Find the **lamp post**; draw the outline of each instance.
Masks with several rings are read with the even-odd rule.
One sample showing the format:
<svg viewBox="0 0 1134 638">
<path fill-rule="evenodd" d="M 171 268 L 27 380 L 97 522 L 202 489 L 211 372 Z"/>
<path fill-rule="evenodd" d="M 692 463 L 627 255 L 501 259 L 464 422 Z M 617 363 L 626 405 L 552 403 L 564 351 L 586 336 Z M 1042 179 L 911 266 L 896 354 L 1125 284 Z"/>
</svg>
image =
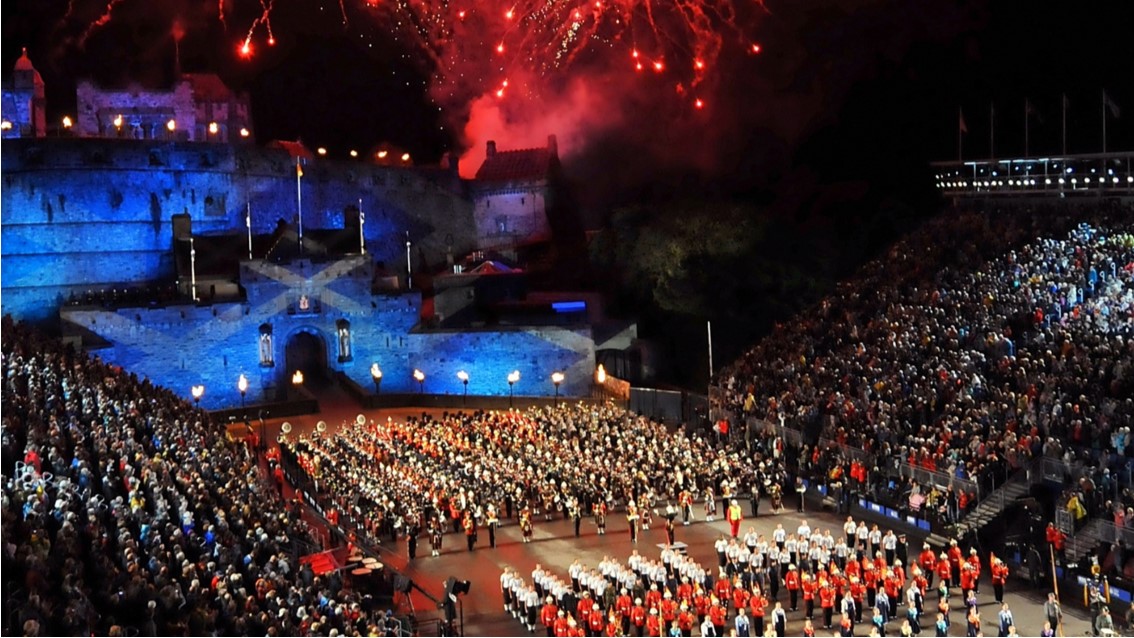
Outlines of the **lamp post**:
<svg viewBox="0 0 1134 638">
<path fill-rule="evenodd" d="M 457 376 L 459 380 L 463 383 L 464 389 L 463 399 L 462 404 L 463 406 L 467 404 L 467 394 L 468 390 L 469 376 L 467 372 L 463 370 L 457 372 Z"/>
<path fill-rule="evenodd" d="M 203 395 L 205 389 L 203 385 L 195 385 L 191 387 L 191 394 L 194 400 L 195 404 L 195 408 L 199 409 L 199 404 L 200 400 Z"/>
<path fill-rule="evenodd" d="M 191 271 L 191 295 L 194 302 L 198 301 L 197 293 L 195 265 L 196 255 L 194 239 L 191 235 L 189 238 L 190 245 Z"/>
<path fill-rule="evenodd" d="M 560 384 L 565 380 L 565 376 L 561 371 L 556 371 L 551 374 L 551 379 L 554 385 L 555 391 L 554 407 L 558 407 L 558 402 L 559 390 Z"/>
<path fill-rule="evenodd" d="M 237 385 L 239 391 L 241 396 L 241 404 L 242 412 L 245 408 L 245 399 L 246 393 L 248 389 L 248 380 L 242 372 L 239 377 Z"/>
<path fill-rule="evenodd" d="M 515 370 L 508 375 L 507 380 L 509 384 L 509 407 L 512 408 L 513 406 L 514 392 L 514 385 L 520 378 L 520 374 L 518 370 Z"/>
<path fill-rule="evenodd" d="M 380 395 L 380 388 L 383 375 L 382 371 L 377 363 L 375 361 L 370 368 L 370 373 L 376 389 L 376 395 Z"/>
<path fill-rule="evenodd" d="M 425 378 L 425 374 L 419 369 L 415 369 L 413 372 L 413 377 L 419 384 L 419 394 L 423 394 L 423 387 Z"/>
</svg>

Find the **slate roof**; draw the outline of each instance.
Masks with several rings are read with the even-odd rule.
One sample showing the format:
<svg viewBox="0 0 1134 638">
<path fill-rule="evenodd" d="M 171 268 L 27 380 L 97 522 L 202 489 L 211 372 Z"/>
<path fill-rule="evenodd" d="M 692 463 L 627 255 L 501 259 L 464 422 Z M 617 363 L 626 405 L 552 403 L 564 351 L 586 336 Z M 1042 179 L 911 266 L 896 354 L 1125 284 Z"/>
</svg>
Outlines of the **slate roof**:
<svg viewBox="0 0 1134 638">
<path fill-rule="evenodd" d="M 520 150 L 502 151 L 497 151 L 493 155 L 486 157 L 476 173 L 476 181 L 497 181 L 538 180 L 547 178 L 551 168 L 552 155 L 548 148 L 533 148 Z"/>
</svg>

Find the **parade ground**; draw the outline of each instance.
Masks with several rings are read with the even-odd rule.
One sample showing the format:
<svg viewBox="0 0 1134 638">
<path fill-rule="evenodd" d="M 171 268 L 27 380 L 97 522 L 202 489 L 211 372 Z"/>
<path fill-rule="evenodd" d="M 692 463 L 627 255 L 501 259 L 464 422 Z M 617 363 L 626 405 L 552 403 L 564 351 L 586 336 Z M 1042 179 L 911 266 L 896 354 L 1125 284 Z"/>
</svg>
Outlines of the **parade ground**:
<svg viewBox="0 0 1134 638">
<path fill-rule="evenodd" d="M 497 535 L 497 548 L 489 548 L 487 534 L 482 532 L 474 552 L 467 551 L 464 534 L 446 534 L 441 555 L 432 558 L 425 538 L 419 545 L 416 559 L 409 561 L 406 540 L 391 543 L 387 537 L 376 549 L 381 563 L 411 578 L 416 585 L 440 599 L 447 578 L 470 581 L 469 594 L 459 597 L 458 625 L 462 618 L 465 636 L 529 636 L 527 628 L 504 611 L 499 579 L 503 569 L 514 568 L 528 583 L 537 564 L 570 583 L 567 568 L 575 559 L 592 568 L 607 556 L 624 564 L 635 548 L 642 556 L 657 560 L 666 537 L 662 518 L 656 516 L 654 528 L 640 533 L 638 543 L 631 543 L 624 513 L 616 510 L 608 518 L 607 535 L 599 535 L 591 517 L 583 518 L 580 537 L 574 537 L 574 525 L 558 513 L 551 521 L 535 516 L 533 542 L 524 543 L 516 520 L 503 521 Z M 265 421 L 265 435 L 274 443 L 284 420 L 292 424 L 292 437 L 313 432 L 318 421 L 326 421 L 328 434 L 344 422 L 363 414 L 367 419 L 397 419 L 424 412 L 442 412 L 438 409 L 360 410 L 354 402 L 332 390 L 320 398 L 322 413 Z M 797 512 L 795 499 L 787 497 L 783 513 L 773 515 L 768 499 L 763 500 L 757 518 L 752 519 L 748 499 L 740 501 L 746 518 L 741 525 L 741 536 L 751 527 L 769 538 L 778 523 L 793 532 L 805 518 L 812 528 L 827 529 L 838 536 L 846 519 L 830 510 Z M 717 559 L 713 543 L 729 530 L 718 504 L 716 522 L 706 522 L 703 507 L 697 503 L 695 520 L 687 527 L 678 521 L 675 540 L 688 546 L 687 554 L 715 575 Z M 1019 636 L 1039 636 L 1044 623 L 1043 603 L 1050 588 L 1030 591 L 1022 580 L 1010 579 L 1004 598 L 1013 612 Z M 1079 591 L 1061 592 L 1064 614 L 1062 636 L 1087 636 L 1091 625 Z M 998 608 L 988 578 L 988 556 L 983 555 L 982 584 L 979 595 L 983 635 L 996 637 Z M 959 589 L 951 591 L 951 636 L 966 636 L 965 610 Z M 425 596 L 415 592 L 410 598 L 419 619 L 441 618 L 442 614 Z M 936 616 L 937 594 L 927 591 L 921 635 L 933 635 Z M 787 635 L 801 635 L 804 611 L 788 612 Z M 888 635 L 899 635 L 904 606 L 886 628 Z M 922 538 L 909 535 L 909 555 L 912 560 L 921 550 Z M 395 598 L 396 614 L 409 613 L 409 602 L 401 594 Z M 866 622 L 856 625 L 855 635 L 868 635 L 870 625 Z M 838 635 L 823 629 L 816 610 L 816 628 L 819 635 Z M 781 590 L 778 599 L 787 606 L 787 591 Z M 543 627 L 536 626 L 536 635 L 544 635 Z M 365 588 L 365 579 L 356 584 Z"/>
</svg>

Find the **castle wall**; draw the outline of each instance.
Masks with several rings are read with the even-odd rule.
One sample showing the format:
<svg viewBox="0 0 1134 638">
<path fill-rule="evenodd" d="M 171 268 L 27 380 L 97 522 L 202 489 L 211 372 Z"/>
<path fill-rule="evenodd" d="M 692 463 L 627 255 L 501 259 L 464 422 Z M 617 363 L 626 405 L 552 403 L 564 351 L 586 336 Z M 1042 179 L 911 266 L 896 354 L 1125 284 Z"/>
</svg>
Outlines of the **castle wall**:
<svg viewBox="0 0 1134 638">
<path fill-rule="evenodd" d="M 240 405 L 236 382 L 242 373 L 251 383 L 246 399 L 249 404 L 270 398 L 291 379 L 286 347 L 298 333 L 314 334 L 325 347 L 329 369 L 343 372 L 366 389 L 373 386 L 369 368 L 376 362 L 383 371 L 382 392 L 419 392 L 419 386 L 412 376 L 414 368 L 426 373 L 424 392 L 436 394 L 461 394 L 464 389 L 455 372 L 462 369 L 470 374 L 469 394 L 508 395 L 507 374 L 517 369 L 522 375 L 514 390 L 517 395 L 553 395 L 550 373 L 559 369 L 567 374 L 560 391 L 566 396 L 588 394 L 595 362 L 593 338 L 589 327 L 503 327 L 470 331 L 424 331 L 417 328 L 422 303 L 419 294 L 371 295 L 368 282 L 372 272 L 365 258 L 357 256 L 325 264 L 302 261 L 286 266 L 256 261 L 242 264 L 242 282 L 249 293 L 247 302 L 111 310 L 87 307 L 66 307 L 62 311 L 65 332 L 92 331 L 113 345 L 94 354 L 188 397 L 191 386 L 202 383 L 207 388 L 201 405 L 212 409 Z M 345 326 L 350 334 L 345 339 L 339 331 Z M 270 330 L 270 344 L 261 336 Z"/>
<path fill-rule="evenodd" d="M 26 320 L 52 320 L 70 294 L 174 280 L 175 268 L 172 256 L 172 215 L 183 213 L 191 216 L 194 234 L 244 233 L 246 205 L 251 205 L 254 234 L 271 234 L 278 220 L 295 221 L 297 212 L 295 164 L 285 151 L 238 145 L 122 140 L 49 138 L 6 141 L 2 148 L 3 187 L 0 191 L 0 240 L 4 249 L 0 269 L 2 311 Z M 363 203 L 368 256 L 404 273 L 406 232 L 431 264 L 443 261 L 449 249 L 460 255 L 477 247 L 471 203 L 451 184 L 424 170 L 315 159 L 308 162 L 301 180 L 304 228 L 342 228 L 345 209 Z"/>
</svg>

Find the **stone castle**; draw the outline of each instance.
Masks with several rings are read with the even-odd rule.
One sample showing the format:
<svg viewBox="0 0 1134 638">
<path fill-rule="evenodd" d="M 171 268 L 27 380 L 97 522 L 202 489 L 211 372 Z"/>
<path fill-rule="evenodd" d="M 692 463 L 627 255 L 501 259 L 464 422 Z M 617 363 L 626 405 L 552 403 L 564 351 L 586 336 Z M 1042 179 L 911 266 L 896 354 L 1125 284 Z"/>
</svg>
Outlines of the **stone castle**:
<svg viewBox="0 0 1134 638">
<path fill-rule="evenodd" d="M 550 395 L 552 371 L 564 371 L 563 394 L 584 394 L 589 390 L 597 349 L 624 349 L 635 336 L 633 324 L 613 325 L 601 318 L 601 304 L 590 295 L 527 294 L 521 267 L 459 272 L 494 255 L 516 256 L 516 248 L 553 240 L 559 153 L 553 136 L 546 148 L 499 152 L 492 141 L 475 180 L 460 180 L 455 162 L 422 167 L 378 153 L 351 161 L 328 160 L 296 143 L 253 144 L 247 98 L 227 91 L 215 76 L 186 76 L 170 90 L 106 90 L 81 82 L 76 119 L 48 125 L 43 102 L 43 83 L 25 53 L 3 88 L 2 291 L 2 311 L 21 319 L 54 323 L 103 358 L 187 395 L 191 385 L 207 385 L 202 405 L 219 408 L 240 402 L 235 380 L 242 374 L 249 382 L 248 399 L 267 400 L 286 385 L 297 368 L 330 376 L 338 372 L 369 388 L 374 363 L 383 371 L 382 391 L 460 392 L 457 369 L 468 371 L 470 393 Z M 504 379 L 513 369 L 522 374 L 513 388 Z M 411 377 L 415 368 L 429 375 L 423 385 Z M 445 293 L 433 299 L 433 279 Z"/>
</svg>

